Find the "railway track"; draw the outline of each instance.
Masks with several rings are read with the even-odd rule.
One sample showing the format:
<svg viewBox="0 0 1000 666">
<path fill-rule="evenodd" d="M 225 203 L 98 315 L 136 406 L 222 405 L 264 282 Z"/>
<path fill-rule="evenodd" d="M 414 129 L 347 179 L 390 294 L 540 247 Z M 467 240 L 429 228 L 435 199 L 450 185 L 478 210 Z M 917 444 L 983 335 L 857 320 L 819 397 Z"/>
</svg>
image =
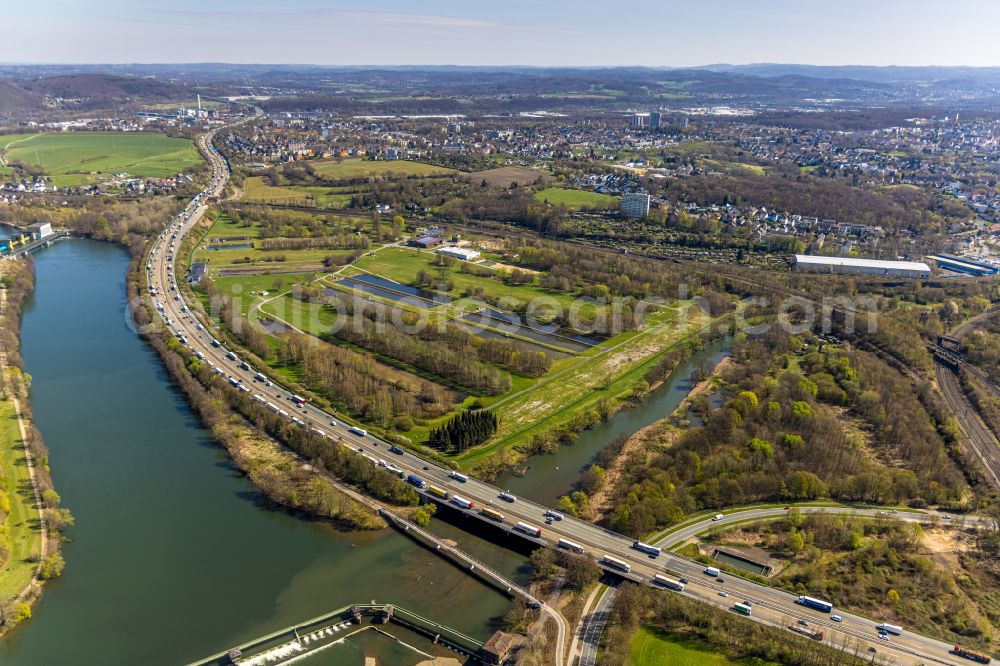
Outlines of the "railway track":
<svg viewBox="0 0 1000 666">
<path fill-rule="evenodd" d="M 978 415 L 963 392 L 958 375 L 952 368 L 939 361 L 936 366 L 936 374 L 941 391 L 948 406 L 955 416 L 971 447 L 985 468 L 988 480 L 993 487 L 1000 490 L 1000 443 Z"/>
</svg>

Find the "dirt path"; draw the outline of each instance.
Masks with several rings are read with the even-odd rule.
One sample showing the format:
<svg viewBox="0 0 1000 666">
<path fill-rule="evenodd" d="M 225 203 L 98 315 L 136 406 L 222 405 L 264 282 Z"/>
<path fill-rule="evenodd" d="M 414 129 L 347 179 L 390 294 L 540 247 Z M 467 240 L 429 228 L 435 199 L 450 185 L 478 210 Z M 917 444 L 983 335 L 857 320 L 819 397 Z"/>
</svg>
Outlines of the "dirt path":
<svg viewBox="0 0 1000 666">
<path fill-rule="evenodd" d="M 36 134 L 9 142 L 0 149 L 0 167 L 6 168 L 8 166 L 4 158 L 4 155 L 9 148 L 14 145 L 21 142 L 28 141 L 36 137 L 41 135 L 41 133 L 36 133 Z"/>
</svg>

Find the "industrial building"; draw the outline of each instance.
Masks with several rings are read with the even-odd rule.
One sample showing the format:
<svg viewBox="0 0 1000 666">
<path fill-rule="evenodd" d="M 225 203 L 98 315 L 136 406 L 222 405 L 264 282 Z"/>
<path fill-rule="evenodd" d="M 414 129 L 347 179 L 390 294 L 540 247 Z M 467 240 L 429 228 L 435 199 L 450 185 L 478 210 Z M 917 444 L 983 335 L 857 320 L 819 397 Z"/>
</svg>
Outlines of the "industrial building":
<svg viewBox="0 0 1000 666">
<path fill-rule="evenodd" d="M 480 251 L 454 246 L 445 246 L 436 250 L 435 253 L 453 257 L 467 261 L 472 261 L 479 258 L 481 255 Z"/>
<path fill-rule="evenodd" d="M 899 261 L 891 261 L 867 259 L 805 255 L 794 255 L 793 268 L 798 271 L 834 274 L 846 274 L 921 278 L 930 276 L 931 270 L 927 264 L 921 262 Z"/>
<path fill-rule="evenodd" d="M 983 276 L 992 275 L 1000 272 L 1000 267 L 964 258 L 943 254 L 936 255 L 929 255 L 928 258 L 936 262 L 939 268 L 950 271 L 975 276 Z"/>
<path fill-rule="evenodd" d="M 649 194 L 643 193 L 626 193 L 622 195 L 620 206 L 620 212 L 623 217 L 636 218 L 643 218 L 648 216 L 650 207 L 650 198 Z"/>
</svg>

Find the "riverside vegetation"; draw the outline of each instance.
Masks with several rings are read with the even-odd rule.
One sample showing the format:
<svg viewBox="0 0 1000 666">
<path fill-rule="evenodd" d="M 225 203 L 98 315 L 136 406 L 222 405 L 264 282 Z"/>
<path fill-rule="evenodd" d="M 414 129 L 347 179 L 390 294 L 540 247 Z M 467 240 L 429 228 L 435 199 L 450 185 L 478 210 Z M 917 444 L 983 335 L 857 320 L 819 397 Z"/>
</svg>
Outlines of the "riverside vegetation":
<svg viewBox="0 0 1000 666">
<path fill-rule="evenodd" d="M 42 583 L 62 575 L 64 564 L 60 549 L 64 531 L 73 524 L 73 517 L 69 510 L 61 506 L 49 472 L 48 454 L 39 432 L 34 426 L 28 395 L 31 377 L 23 372 L 19 349 L 19 333 L 23 301 L 34 288 L 33 265 L 29 259 L 21 261 L 0 261 L 0 343 L 6 365 L 0 365 L 0 634 L 31 618 L 31 608 L 42 592 Z M 27 439 L 23 441 L 18 423 L 19 415 L 26 425 Z M 29 475 L 26 460 L 27 454 L 32 458 L 34 481 Z M 35 486 L 41 500 L 41 507 L 36 501 Z"/>
</svg>

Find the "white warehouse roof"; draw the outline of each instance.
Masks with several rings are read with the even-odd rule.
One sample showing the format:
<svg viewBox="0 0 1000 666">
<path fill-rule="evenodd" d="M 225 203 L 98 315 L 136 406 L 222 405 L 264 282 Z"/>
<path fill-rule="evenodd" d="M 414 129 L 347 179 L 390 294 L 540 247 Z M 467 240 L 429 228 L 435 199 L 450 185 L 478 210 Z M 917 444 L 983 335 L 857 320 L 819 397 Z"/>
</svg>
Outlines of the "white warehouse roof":
<svg viewBox="0 0 1000 666">
<path fill-rule="evenodd" d="M 795 255 L 795 263 L 817 266 L 835 266 L 865 268 L 901 271 L 921 271 L 930 273 L 931 269 L 927 264 L 920 262 L 875 260 L 870 259 L 802 255 Z"/>
</svg>

